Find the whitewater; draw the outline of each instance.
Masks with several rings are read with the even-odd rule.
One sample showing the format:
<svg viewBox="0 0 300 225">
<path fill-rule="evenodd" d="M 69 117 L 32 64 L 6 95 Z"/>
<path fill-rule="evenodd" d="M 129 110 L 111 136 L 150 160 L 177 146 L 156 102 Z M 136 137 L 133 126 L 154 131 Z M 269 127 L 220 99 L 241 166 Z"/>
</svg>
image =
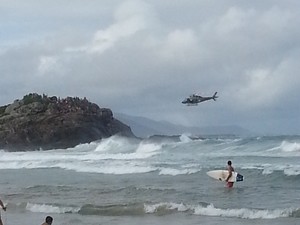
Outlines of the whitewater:
<svg viewBox="0 0 300 225">
<path fill-rule="evenodd" d="M 142 139 L 116 136 L 67 149 L 56 149 L 45 151 L 9 152 L 4 149 L 0 150 L 0 161 L 1 187 L 0 197 L 7 206 L 7 212 L 0 211 L 4 225 L 15 224 L 41 224 L 48 214 L 54 218 L 53 224 L 78 224 L 85 225 L 108 224 L 112 225 L 119 224 L 163 224 L 167 225 L 198 224 L 267 224 L 300 224 L 300 136 L 273 136 L 253 137 L 219 136 L 191 137 L 187 133 L 180 136 L 148 138 Z M 207 170 L 224 169 L 228 160 L 232 160 L 235 170 L 244 176 L 244 181 L 236 183 L 232 189 L 226 188 L 223 182 L 214 180 L 206 175 Z"/>
</svg>

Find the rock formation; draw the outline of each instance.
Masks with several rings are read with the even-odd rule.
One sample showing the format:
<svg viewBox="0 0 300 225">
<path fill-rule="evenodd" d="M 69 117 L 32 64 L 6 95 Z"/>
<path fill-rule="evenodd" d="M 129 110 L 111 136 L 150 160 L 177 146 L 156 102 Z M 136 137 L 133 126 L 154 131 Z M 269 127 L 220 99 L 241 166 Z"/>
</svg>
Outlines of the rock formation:
<svg viewBox="0 0 300 225">
<path fill-rule="evenodd" d="M 111 110 L 106 108 L 101 108 L 97 105 L 88 101 L 86 98 L 82 99 L 75 97 L 69 97 L 61 99 L 55 96 L 51 97 L 44 95 L 42 96 L 35 93 L 24 96 L 22 100 L 15 100 L 14 103 L 0 107 L 0 149 L 12 151 L 20 151 L 44 149 L 65 148 L 73 147 L 81 143 L 87 143 L 117 134 L 125 136 L 134 136 L 130 127 L 115 119 Z"/>
</svg>

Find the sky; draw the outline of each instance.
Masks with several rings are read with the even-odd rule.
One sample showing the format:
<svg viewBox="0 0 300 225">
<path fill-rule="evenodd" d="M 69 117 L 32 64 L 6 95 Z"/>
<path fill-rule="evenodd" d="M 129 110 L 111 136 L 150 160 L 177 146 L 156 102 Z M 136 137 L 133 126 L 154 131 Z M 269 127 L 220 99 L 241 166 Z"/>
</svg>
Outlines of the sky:
<svg viewBox="0 0 300 225">
<path fill-rule="evenodd" d="M 78 0 L 0 0 L 0 105 L 9 104 L 29 93 L 47 94 L 49 96 L 86 98 L 104 108 L 110 108 L 113 112 L 145 117 L 155 120 L 190 126 L 222 126 L 235 125 L 263 134 L 300 134 L 300 104 L 298 99 L 300 95 L 300 1 L 288 0 L 228 0 L 224 1 L 214 0 Z M 217 91 L 219 97 L 217 101 L 208 101 L 192 107 L 186 106 L 180 102 L 194 92 L 203 96 L 210 96 Z"/>
</svg>

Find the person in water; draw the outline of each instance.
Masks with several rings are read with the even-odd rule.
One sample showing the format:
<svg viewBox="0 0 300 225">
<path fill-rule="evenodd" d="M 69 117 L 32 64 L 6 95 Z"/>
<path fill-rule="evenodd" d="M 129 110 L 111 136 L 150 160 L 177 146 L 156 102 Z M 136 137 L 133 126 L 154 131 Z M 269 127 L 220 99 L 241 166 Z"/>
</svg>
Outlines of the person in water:
<svg viewBox="0 0 300 225">
<path fill-rule="evenodd" d="M 0 205 L 5 212 L 6 210 L 6 208 L 3 203 L 1 199 L 0 201 Z M 0 225 L 3 225 L 3 223 L 0 215 Z"/>
<path fill-rule="evenodd" d="M 53 218 L 51 216 L 47 216 L 44 223 L 41 225 L 51 225 L 53 221 Z"/>
<path fill-rule="evenodd" d="M 228 181 L 232 176 L 232 172 L 234 172 L 234 168 L 232 167 L 232 163 L 233 162 L 229 161 L 227 163 L 227 169 L 229 173 L 229 174 L 226 180 L 227 184 L 227 187 L 232 188 L 234 183 L 235 182 L 228 182 Z"/>
</svg>

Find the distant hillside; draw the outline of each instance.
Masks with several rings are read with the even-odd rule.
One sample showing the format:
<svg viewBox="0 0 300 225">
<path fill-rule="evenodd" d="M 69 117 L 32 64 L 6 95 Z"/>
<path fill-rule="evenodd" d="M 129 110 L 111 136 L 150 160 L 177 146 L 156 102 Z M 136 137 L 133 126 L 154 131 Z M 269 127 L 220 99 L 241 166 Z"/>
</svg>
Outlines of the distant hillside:
<svg viewBox="0 0 300 225">
<path fill-rule="evenodd" d="M 189 133 L 195 135 L 229 135 L 246 136 L 253 135 L 252 132 L 239 126 L 231 125 L 233 126 L 215 126 L 193 127 L 189 127 L 180 125 L 176 125 L 165 121 L 158 121 L 152 120 L 148 118 L 135 116 L 126 115 L 124 114 L 116 113 L 114 114 L 117 119 L 130 126 L 132 131 L 136 136 L 141 137 L 148 137 L 152 135 L 179 135 L 185 133 Z"/>
</svg>

